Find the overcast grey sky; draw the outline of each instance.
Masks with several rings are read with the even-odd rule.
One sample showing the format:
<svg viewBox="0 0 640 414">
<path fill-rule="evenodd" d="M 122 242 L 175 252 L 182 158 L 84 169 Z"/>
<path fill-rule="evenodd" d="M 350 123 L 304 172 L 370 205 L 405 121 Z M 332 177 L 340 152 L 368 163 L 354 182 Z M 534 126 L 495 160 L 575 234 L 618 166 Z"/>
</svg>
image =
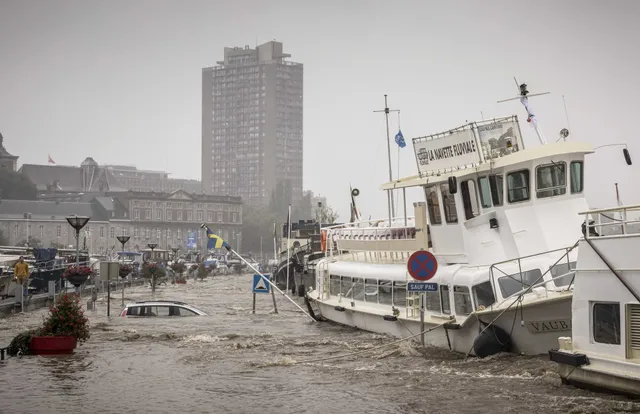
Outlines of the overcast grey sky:
<svg viewBox="0 0 640 414">
<path fill-rule="evenodd" d="M 513 76 L 528 84 L 531 92 L 552 91 L 551 95 L 530 99 L 546 138 L 555 140 L 560 129 L 567 126 L 562 99 L 564 93 L 571 125 L 571 139 L 599 144 L 626 142 L 640 166 L 637 126 L 640 50 L 640 1 L 352 1 L 58 1 L 0 0 L 0 126 L 7 150 L 20 157 L 20 163 L 47 163 L 47 153 L 59 164 L 78 165 L 89 153 L 100 163 L 134 164 L 141 169 L 167 169 L 176 177 L 200 178 L 201 104 L 201 69 L 221 60 L 224 46 L 251 46 L 275 39 L 282 42 L 293 60 L 304 63 L 304 187 L 326 196 L 344 219 L 348 218 L 348 184 L 360 188 L 359 207 L 366 216 L 385 217 L 386 201 L 378 186 L 387 179 L 386 142 L 383 115 L 372 112 L 383 107 L 383 94 L 388 94 L 391 109 L 401 109 L 402 130 L 409 145 L 400 154 L 400 176 L 413 175 L 417 170 L 410 138 L 449 129 L 481 117 L 527 116 L 518 101 L 496 105 L 496 101 L 516 95 Z M 619 148 L 605 148 L 590 157 L 586 172 L 588 201 L 595 207 L 615 204 L 614 182 L 619 182 L 624 203 L 640 203 L 640 193 L 633 179 L 638 176 L 638 166 L 626 167 Z M 532 130 L 521 121 L 526 145 L 538 145 Z M 393 143 L 394 177 L 397 173 L 397 147 Z M 397 117 L 392 117 L 392 135 L 397 131 Z M 422 197 L 413 191 L 411 201 Z"/>
</svg>

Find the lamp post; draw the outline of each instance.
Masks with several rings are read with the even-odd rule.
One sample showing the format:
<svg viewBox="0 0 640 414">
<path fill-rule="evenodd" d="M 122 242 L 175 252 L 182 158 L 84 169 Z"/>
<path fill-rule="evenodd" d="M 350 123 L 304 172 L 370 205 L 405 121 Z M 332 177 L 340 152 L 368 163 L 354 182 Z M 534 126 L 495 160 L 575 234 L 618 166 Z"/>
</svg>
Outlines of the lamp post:
<svg viewBox="0 0 640 414">
<path fill-rule="evenodd" d="M 173 251 L 174 254 L 173 259 L 174 264 L 177 260 L 177 253 L 180 249 L 179 247 L 175 247 L 170 249 Z"/>
<path fill-rule="evenodd" d="M 127 236 L 121 235 L 122 236 L 117 236 L 117 240 L 122 244 L 122 256 L 121 260 L 124 264 L 124 251 L 125 244 L 129 241 L 130 237 L 131 236 Z M 124 306 L 124 293 L 125 285 L 124 280 L 128 275 L 128 273 L 123 275 L 123 273 L 120 273 L 121 278 L 123 278 L 122 285 L 122 306 Z"/>
<path fill-rule="evenodd" d="M 154 250 L 157 246 L 159 244 L 155 243 L 148 243 L 147 247 L 151 249 L 151 259 L 155 258 L 154 257 Z M 155 294 L 155 269 L 150 269 L 150 270 L 152 274 L 152 294 Z"/>
<path fill-rule="evenodd" d="M 90 217 L 74 215 L 66 217 L 66 219 L 70 226 L 75 229 L 76 235 L 75 234 L 76 242 L 76 266 L 79 270 L 80 265 L 79 254 L 79 237 L 81 229 L 90 221 Z M 86 281 L 86 277 L 84 280 L 76 279 L 70 282 L 75 286 L 77 291 L 79 291 L 79 287 Z"/>
</svg>

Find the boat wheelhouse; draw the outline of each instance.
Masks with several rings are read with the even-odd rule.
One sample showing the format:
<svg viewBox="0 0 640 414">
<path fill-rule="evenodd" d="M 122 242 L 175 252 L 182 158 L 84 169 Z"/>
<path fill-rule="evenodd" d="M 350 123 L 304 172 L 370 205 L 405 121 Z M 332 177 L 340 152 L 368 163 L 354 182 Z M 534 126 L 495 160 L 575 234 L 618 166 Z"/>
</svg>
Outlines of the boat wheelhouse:
<svg viewBox="0 0 640 414">
<path fill-rule="evenodd" d="M 551 359 L 559 364 L 559 374 L 564 382 L 587 388 L 592 388 L 627 394 L 640 397 L 640 260 L 637 253 L 640 249 L 640 205 L 594 210 L 582 213 L 586 220 L 588 230 L 580 244 L 575 280 L 571 337 L 558 338 L 559 348 L 548 351 Z"/>
<path fill-rule="evenodd" d="M 584 195 L 584 157 L 593 151 L 589 143 L 561 142 L 524 149 L 516 116 L 505 118 L 468 124 L 446 132 L 413 140 L 419 174 L 382 185 L 384 191 L 403 191 L 405 217 L 349 224 L 328 230 L 326 235 L 327 257 L 316 266 L 316 289 L 309 294 L 324 318 L 367 330 L 405 337 L 442 325 L 444 332 L 427 334 L 426 341 L 434 345 L 484 356 L 504 349 L 531 354 L 545 353 L 557 342 L 558 333 L 571 330 L 572 281 L 577 254 L 577 242 L 582 234 L 582 220 L 578 213 L 588 208 Z M 429 250 L 438 261 L 438 271 L 429 281 L 438 285 L 435 291 L 412 291 L 413 280 L 406 269 L 409 256 L 418 250 Z M 426 202 L 414 203 L 415 218 L 407 218 L 405 188 L 422 186 Z"/>
</svg>

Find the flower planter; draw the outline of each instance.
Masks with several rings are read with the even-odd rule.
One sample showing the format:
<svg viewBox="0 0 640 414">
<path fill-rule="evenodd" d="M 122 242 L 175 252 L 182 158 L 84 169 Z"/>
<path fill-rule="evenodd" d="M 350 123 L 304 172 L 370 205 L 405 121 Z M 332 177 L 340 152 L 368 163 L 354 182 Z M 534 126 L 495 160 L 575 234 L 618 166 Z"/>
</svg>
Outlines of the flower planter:
<svg viewBox="0 0 640 414">
<path fill-rule="evenodd" d="M 44 355 L 67 354 L 73 353 L 77 345 L 77 339 L 72 336 L 33 336 L 29 348 L 30 353 L 36 355 Z"/>
<path fill-rule="evenodd" d="M 87 281 L 89 275 L 85 274 L 69 274 L 65 276 L 68 281 L 74 286 L 77 288 Z"/>
<path fill-rule="evenodd" d="M 124 269 L 123 271 L 122 267 L 119 271 L 119 276 L 122 278 L 126 278 L 131 272 L 132 271 L 128 269 Z"/>
<path fill-rule="evenodd" d="M 176 284 L 185 284 L 188 282 L 185 280 L 176 280 Z"/>
</svg>

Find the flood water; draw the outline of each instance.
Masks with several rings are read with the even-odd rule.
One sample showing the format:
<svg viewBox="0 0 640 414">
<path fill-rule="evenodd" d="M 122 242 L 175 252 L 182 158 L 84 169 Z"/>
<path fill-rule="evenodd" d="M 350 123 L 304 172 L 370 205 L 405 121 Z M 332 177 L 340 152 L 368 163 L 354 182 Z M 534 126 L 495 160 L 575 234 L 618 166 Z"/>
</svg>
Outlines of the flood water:
<svg viewBox="0 0 640 414">
<path fill-rule="evenodd" d="M 449 351 L 420 348 L 417 344 L 402 343 L 384 348 L 379 346 L 392 342 L 392 338 L 325 323 L 312 323 L 290 303 L 278 297 L 279 314 L 270 313 L 273 307 L 270 295 L 258 295 L 256 315 L 252 314 L 251 276 L 224 277 L 159 288 L 156 297 L 187 302 L 207 312 L 206 317 L 137 319 L 120 317 L 120 292 L 112 293 L 112 318 L 106 317 L 106 304 L 99 299 L 97 312 L 86 311 L 91 323 L 91 339 L 69 356 L 28 356 L 0 361 L 0 413 L 274 413 L 498 413 L 527 412 L 548 413 L 601 413 L 640 412 L 640 402 L 632 402 L 625 398 L 589 392 L 562 385 L 555 372 L 555 366 L 544 357 L 497 356 L 483 360 L 471 359 Z M 0 320 L 0 346 L 6 346 L 18 332 L 38 326 L 48 310 L 44 309 L 26 314 L 19 314 Z M 126 290 L 127 301 L 151 298 L 150 290 L 144 286 Z M 370 350 L 348 358 L 306 362 L 359 351 Z"/>
</svg>

